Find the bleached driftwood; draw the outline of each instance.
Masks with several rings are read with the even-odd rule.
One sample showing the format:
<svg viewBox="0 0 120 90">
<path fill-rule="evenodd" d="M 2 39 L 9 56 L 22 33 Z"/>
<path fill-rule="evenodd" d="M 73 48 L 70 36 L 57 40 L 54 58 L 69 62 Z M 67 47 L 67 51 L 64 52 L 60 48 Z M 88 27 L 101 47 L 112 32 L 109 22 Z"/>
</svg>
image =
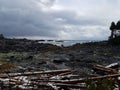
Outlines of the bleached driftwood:
<svg viewBox="0 0 120 90">
<path fill-rule="evenodd" d="M 107 67 L 100 65 L 96 65 L 95 68 L 100 70 L 105 71 L 110 73 L 117 74 L 119 72 L 117 70 Z"/>
<path fill-rule="evenodd" d="M 70 70 L 68 69 L 65 69 L 61 70 L 53 70 L 45 71 L 31 72 L 17 73 L 1 74 L 0 77 L 1 78 L 6 78 L 11 77 L 24 76 L 34 75 L 45 74 L 50 74 L 54 75 L 55 74 L 56 75 L 62 73 L 70 72 Z"/>
<path fill-rule="evenodd" d="M 107 75 L 95 77 L 85 78 L 77 79 L 69 80 L 57 81 L 58 82 L 63 83 L 67 83 L 71 84 L 85 82 L 87 80 L 96 80 L 110 78 L 118 78 L 120 75 L 120 74 L 114 74 L 110 75 Z"/>
</svg>

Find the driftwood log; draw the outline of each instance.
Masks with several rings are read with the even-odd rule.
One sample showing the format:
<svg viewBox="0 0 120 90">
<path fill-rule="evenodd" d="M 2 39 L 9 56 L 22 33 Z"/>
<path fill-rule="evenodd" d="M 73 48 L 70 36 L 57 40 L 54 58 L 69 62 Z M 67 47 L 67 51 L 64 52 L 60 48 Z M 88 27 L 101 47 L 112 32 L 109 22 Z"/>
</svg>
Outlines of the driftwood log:
<svg viewBox="0 0 120 90">
<path fill-rule="evenodd" d="M 120 74 L 113 74 L 111 75 L 107 75 L 95 77 L 84 78 L 78 79 L 64 80 L 38 80 L 38 82 L 53 82 L 58 83 L 71 84 L 82 83 L 86 81 L 87 80 L 96 80 L 110 78 L 118 78 L 120 75 Z"/>
<path fill-rule="evenodd" d="M 118 78 L 120 75 L 120 73 L 118 74 L 107 75 L 95 77 L 85 78 L 78 79 L 70 80 L 58 81 L 55 82 L 63 83 L 67 83 L 72 84 L 84 82 L 87 80 L 96 80 L 110 78 Z"/>
<path fill-rule="evenodd" d="M 1 73 L 0 78 L 6 78 L 11 77 L 24 76 L 36 75 L 43 74 L 48 74 L 57 75 L 63 73 L 72 72 L 68 69 L 65 69 L 61 70 L 53 70 L 47 71 L 33 72 L 28 72 L 20 73 L 16 73 L 2 74 Z"/>
<path fill-rule="evenodd" d="M 113 74 L 117 74 L 119 72 L 115 69 L 114 69 L 100 65 L 96 65 L 95 68 L 97 68 L 97 69 L 105 71 Z"/>
</svg>

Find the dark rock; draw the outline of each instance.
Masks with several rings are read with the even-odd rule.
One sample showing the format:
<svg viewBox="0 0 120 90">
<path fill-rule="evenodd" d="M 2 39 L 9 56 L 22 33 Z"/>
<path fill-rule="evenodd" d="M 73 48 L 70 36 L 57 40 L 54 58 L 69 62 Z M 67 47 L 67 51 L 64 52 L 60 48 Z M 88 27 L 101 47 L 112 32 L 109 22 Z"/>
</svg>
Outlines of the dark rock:
<svg viewBox="0 0 120 90">
<path fill-rule="evenodd" d="M 55 63 L 60 64 L 64 62 L 64 60 L 59 58 L 55 58 L 53 61 L 53 63 Z"/>
<path fill-rule="evenodd" d="M 40 61 L 40 63 L 39 61 L 37 65 L 41 65 L 46 64 L 48 63 L 45 61 Z"/>
<path fill-rule="evenodd" d="M 33 56 L 29 55 L 31 56 L 26 57 L 27 60 L 32 60 L 33 58 Z"/>
<path fill-rule="evenodd" d="M 15 56 L 11 56 L 8 58 L 8 62 L 13 62 L 15 60 Z"/>
</svg>

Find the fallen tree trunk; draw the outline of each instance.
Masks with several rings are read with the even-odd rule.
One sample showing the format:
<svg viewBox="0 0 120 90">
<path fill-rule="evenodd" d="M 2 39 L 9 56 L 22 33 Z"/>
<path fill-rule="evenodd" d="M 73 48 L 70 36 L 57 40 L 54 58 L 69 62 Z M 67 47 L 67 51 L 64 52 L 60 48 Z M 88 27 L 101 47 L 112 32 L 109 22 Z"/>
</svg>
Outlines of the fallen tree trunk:
<svg viewBox="0 0 120 90">
<path fill-rule="evenodd" d="M 69 72 L 67 72 L 59 74 L 58 76 L 62 76 L 67 75 L 73 73 L 71 71 Z"/>
<path fill-rule="evenodd" d="M 96 80 L 110 78 L 118 78 L 120 75 L 120 74 L 113 74 L 111 75 L 107 75 L 95 77 L 85 78 L 78 79 L 66 80 L 38 80 L 38 82 L 51 82 L 58 83 L 71 84 L 82 83 L 86 81 L 87 80 Z"/>
<path fill-rule="evenodd" d="M 34 72 L 30 72 L 18 73 L 14 73 L 4 74 L 0 75 L 0 78 L 6 78 L 11 77 L 24 76 L 34 75 L 45 74 L 50 74 L 54 75 L 55 74 L 56 75 L 61 73 L 72 72 L 68 69 L 65 69 L 61 70 L 54 70 L 46 71 Z"/>
<path fill-rule="evenodd" d="M 70 84 L 66 84 L 56 83 L 55 86 L 64 87 L 74 88 L 78 89 L 83 88 L 86 86 L 84 85 L 80 85 Z"/>
<path fill-rule="evenodd" d="M 101 70 L 114 74 L 117 74 L 119 72 L 117 70 L 107 67 L 100 65 L 96 65 L 95 68 Z"/>
<path fill-rule="evenodd" d="M 120 74 L 113 74 L 111 75 L 107 75 L 95 77 L 85 78 L 77 79 L 69 80 L 65 80 L 57 81 L 55 82 L 61 83 L 65 83 L 72 84 L 84 82 L 87 80 L 96 80 L 110 78 L 116 78 L 120 76 Z"/>
</svg>

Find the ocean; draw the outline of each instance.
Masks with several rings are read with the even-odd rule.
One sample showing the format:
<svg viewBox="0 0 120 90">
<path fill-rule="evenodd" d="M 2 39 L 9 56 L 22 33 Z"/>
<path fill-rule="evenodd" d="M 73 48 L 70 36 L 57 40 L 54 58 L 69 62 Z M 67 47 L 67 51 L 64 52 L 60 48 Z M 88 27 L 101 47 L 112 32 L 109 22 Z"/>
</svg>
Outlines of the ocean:
<svg viewBox="0 0 120 90">
<path fill-rule="evenodd" d="M 93 41 L 89 40 L 42 40 L 38 42 L 41 43 L 48 43 L 59 46 L 71 46 L 77 43 L 83 44 L 82 43 L 95 42 L 99 40 L 91 40 Z"/>
</svg>

